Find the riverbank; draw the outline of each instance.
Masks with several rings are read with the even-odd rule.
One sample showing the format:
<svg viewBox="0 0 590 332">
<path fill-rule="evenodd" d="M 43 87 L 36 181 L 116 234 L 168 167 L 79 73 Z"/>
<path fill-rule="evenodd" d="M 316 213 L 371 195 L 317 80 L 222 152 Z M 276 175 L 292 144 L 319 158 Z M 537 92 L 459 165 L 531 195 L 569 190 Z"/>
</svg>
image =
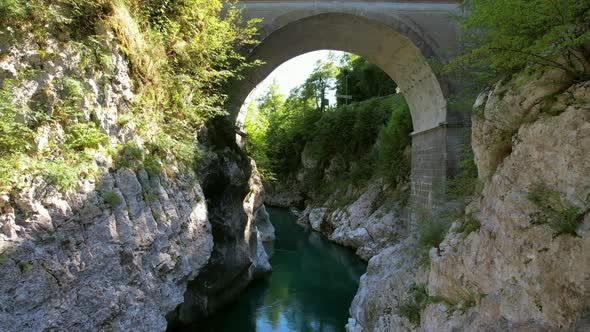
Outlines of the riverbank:
<svg viewBox="0 0 590 332">
<path fill-rule="evenodd" d="M 587 330 L 590 326 L 586 313 L 590 264 L 588 260 L 590 212 L 589 176 L 590 168 L 588 101 L 590 85 L 586 82 L 569 85 L 551 73 L 532 79 L 524 74 L 483 94 L 475 105 L 478 114 L 473 119 L 472 144 L 482 190 L 472 197 L 469 204 L 450 220 L 449 229 L 435 228 L 445 216 L 434 215 L 429 218 L 418 218 L 389 246 L 370 258 L 366 274 L 361 277 L 360 287 L 351 305 L 347 331 L 529 331 Z M 376 212 L 372 191 L 368 189 L 355 201 L 335 210 L 328 209 L 325 205 L 308 206 L 302 220 L 318 231 L 328 233 L 332 239 L 338 239 L 339 229 L 351 230 L 346 234 L 359 235 L 354 245 L 374 241 L 369 232 L 371 219 Z M 346 222 L 338 226 L 339 215 Z M 505 113 L 508 107 L 511 111 L 509 118 Z"/>
<path fill-rule="evenodd" d="M 348 249 L 332 243 L 326 238 L 310 229 L 296 224 L 297 217 L 286 209 L 268 208 L 270 219 L 275 228 L 276 240 L 265 244 L 268 253 L 272 253 L 270 261 L 273 271 L 267 278 L 253 282 L 235 302 L 214 315 L 193 325 L 169 328 L 169 331 L 194 331 L 217 332 L 228 331 L 261 332 L 279 331 L 284 332 L 315 331 L 340 331 L 348 320 L 348 307 L 357 290 L 361 274 L 365 273 L 366 264 L 358 258 Z"/>
</svg>

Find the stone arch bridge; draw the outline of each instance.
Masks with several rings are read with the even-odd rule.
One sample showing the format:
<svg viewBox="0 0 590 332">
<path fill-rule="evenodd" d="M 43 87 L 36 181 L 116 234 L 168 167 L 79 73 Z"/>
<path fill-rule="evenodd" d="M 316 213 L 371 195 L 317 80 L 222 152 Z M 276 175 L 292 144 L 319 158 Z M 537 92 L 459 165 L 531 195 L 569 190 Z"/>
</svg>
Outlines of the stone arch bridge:
<svg viewBox="0 0 590 332">
<path fill-rule="evenodd" d="M 409 104 L 413 121 L 411 186 L 412 202 L 418 206 L 428 208 L 433 206 L 435 188 L 456 172 L 462 146 L 465 142 L 465 122 L 459 112 L 450 109 L 447 101 L 450 93 L 458 89 L 458 83 L 436 75 L 429 64 L 429 58 L 444 62 L 451 59 L 457 47 L 458 29 L 451 16 L 461 14 L 458 1 L 442 0 L 402 1 L 346 0 L 342 1 L 280 0 L 243 0 L 237 4 L 243 11 L 245 18 L 262 18 L 259 26 L 261 43 L 247 53 L 250 60 L 259 59 L 266 63 L 247 72 L 244 79 L 233 86 L 230 95 L 230 111 L 240 125 L 245 115 L 244 101 L 254 88 L 282 63 L 298 55 L 317 50 L 326 49 L 343 51 L 360 55 L 382 68 L 397 83 Z"/>
</svg>

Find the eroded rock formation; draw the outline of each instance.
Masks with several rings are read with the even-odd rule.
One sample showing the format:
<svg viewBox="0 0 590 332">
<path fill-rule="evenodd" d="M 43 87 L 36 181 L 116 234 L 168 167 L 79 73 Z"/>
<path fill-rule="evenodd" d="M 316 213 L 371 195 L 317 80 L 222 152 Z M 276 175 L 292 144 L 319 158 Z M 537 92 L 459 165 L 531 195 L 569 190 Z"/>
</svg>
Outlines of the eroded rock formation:
<svg viewBox="0 0 590 332">
<path fill-rule="evenodd" d="M 241 150 L 231 145 L 221 145 L 204 137 L 199 139 L 206 154 L 197 171 L 172 163 L 159 173 L 145 171 L 142 167 L 116 166 L 119 156 L 96 153 L 89 164 L 93 175 L 73 183 L 73 189 L 64 191 L 35 174 L 22 174 L 18 186 L 0 194 L 0 323 L 3 331 L 141 330 L 146 331 L 164 331 L 167 326 L 166 314 L 172 319 L 182 319 L 178 306 L 194 293 L 186 292 L 187 286 L 239 290 L 253 278 L 271 270 L 261 242 L 274 236 L 263 207 L 263 191 L 255 166 Z M 1 45 L 10 51 L 0 61 L 0 80 L 14 79 L 22 70 L 31 70 L 31 76 L 19 80 L 12 91 L 20 104 L 27 105 L 42 97 L 44 106 L 62 102 L 59 90 L 65 78 L 75 77 L 86 93 L 75 106 L 82 122 L 93 120 L 112 143 L 141 142 L 131 122 L 122 121 L 121 115 L 127 113 L 133 94 L 129 65 L 114 40 L 109 41 L 113 63 L 113 75 L 83 69 L 80 54 L 66 43 L 48 39 L 44 50 L 29 40 L 19 45 Z M 63 144 L 63 128 L 56 122 L 36 134 L 36 149 L 42 152 L 50 141 Z M 209 291 L 199 294 L 206 304 L 192 309 L 208 313 L 235 296 L 235 292 L 221 293 Z M 210 275 L 224 275 L 213 284 L 199 285 Z M 207 136 L 226 137 L 222 130 L 211 129 Z M 48 53 L 55 54 L 50 59 L 42 56 Z"/>
<path fill-rule="evenodd" d="M 371 259 L 351 308 L 351 319 L 347 328 L 352 331 L 584 331 L 589 329 L 588 311 L 590 302 L 590 174 L 590 86 L 588 82 L 567 85 L 550 72 L 539 79 L 521 76 L 505 84 L 500 84 L 480 99 L 478 106 L 481 114 L 474 117 L 472 140 L 481 179 L 484 184 L 482 194 L 466 209 L 466 215 L 477 220 L 482 226 L 468 234 L 458 232 L 459 222 L 454 223 L 439 250 L 433 248 L 430 253 L 430 264 L 421 268 L 411 254 L 413 246 L 410 239 L 386 249 Z M 423 307 L 413 306 L 419 321 L 411 323 L 403 307 L 412 297 L 411 288 L 421 284 L 428 299 Z"/>
<path fill-rule="evenodd" d="M 355 249 L 357 255 L 365 260 L 368 260 L 385 248 L 399 241 L 407 236 L 407 224 L 402 216 L 405 212 L 402 206 L 397 202 L 383 201 L 383 196 L 388 195 L 387 185 L 372 182 L 368 187 L 360 189 L 357 194 L 350 194 L 351 197 L 359 196 L 348 204 L 336 208 L 328 207 L 334 205 L 329 199 L 325 204 L 317 206 L 310 206 L 303 211 L 299 223 L 308 224 L 316 231 L 323 233 L 331 240 L 341 245 Z M 335 197 L 342 194 L 338 192 Z"/>
</svg>

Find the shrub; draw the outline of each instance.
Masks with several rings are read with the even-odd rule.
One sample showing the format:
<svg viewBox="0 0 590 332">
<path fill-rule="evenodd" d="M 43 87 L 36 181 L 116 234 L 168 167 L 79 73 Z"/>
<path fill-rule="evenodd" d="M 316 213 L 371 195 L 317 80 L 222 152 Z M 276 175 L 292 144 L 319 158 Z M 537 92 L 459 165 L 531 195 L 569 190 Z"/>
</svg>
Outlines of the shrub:
<svg viewBox="0 0 590 332">
<path fill-rule="evenodd" d="M 121 205 L 123 203 L 121 199 L 117 193 L 113 192 L 103 192 L 102 195 L 104 202 L 109 205 L 111 209 L 115 209 Z"/>
<path fill-rule="evenodd" d="M 308 104 L 296 92 L 284 102 L 272 89 L 258 103 L 258 111 L 251 106 L 246 121 L 246 129 L 249 135 L 247 142 L 248 150 L 266 174 L 270 174 L 272 178 L 284 178 L 296 171 L 300 166 L 301 155 L 306 144 L 311 148 L 308 156 L 316 160 L 320 168 L 327 167 L 331 160 L 341 155 L 345 174 L 341 174 L 341 179 L 350 179 L 357 185 L 377 175 L 376 162 L 389 171 L 382 173 L 398 181 L 406 178 L 409 173 L 409 161 L 403 152 L 410 142 L 411 122 L 409 111 L 401 95 L 369 100 L 320 112 L 316 109 L 308 108 Z M 373 152 L 373 147 L 380 136 L 383 149 Z M 388 130 L 383 126 L 389 121 Z M 385 131 L 389 134 L 378 134 Z M 388 115 L 393 111 L 394 116 Z"/>
<path fill-rule="evenodd" d="M 73 188 L 76 184 L 79 178 L 79 170 L 76 166 L 72 166 L 62 161 L 49 161 L 45 162 L 40 162 L 38 166 L 42 175 L 47 181 L 50 184 L 56 185 L 59 189 L 65 190 Z"/>
<path fill-rule="evenodd" d="M 125 52 L 130 63 L 134 92 L 137 97 L 132 103 L 132 110 L 120 118 L 120 125 L 132 122 L 136 125 L 136 133 L 146 144 L 142 146 L 124 147 L 115 165 L 142 168 L 154 173 L 159 172 L 165 162 L 176 162 L 192 167 L 198 159 L 194 133 L 207 121 L 226 112 L 223 107 L 226 98 L 221 88 L 229 78 L 234 77 L 243 69 L 256 64 L 246 62 L 238 50 L 242 46 L 254 43 L 256 21 L 243 22 L 238 10 L 218 0 L 157 0 L 153 1 L 141 0 L 1 0 L 0 5 L 0 34 L 7 36 L 13 44 L 31 35 L 41 48 L 47 39 L 60 40 L 64 47 L 80 54 L 78 70 L 88 76 L 100 77 L 98 84 L 107 83 L 114 68 L 112 53 L 114 43 Z M 106 151 L 115 150 L 93 122 L 84 122 L 82 102 L 86 92 L 82 78 L 66 69 L 65 75 L 45 90 L 55 89 L 60 95 L 50 110 L 41 100 L 33 100 L 27 105 L 16 105 L 11 93 L 18 81 L 4 80 L 0 92 L 0 187 L 9 190 L 19 185 L 23 174 L 39 175 L 61 188 L 71 188 L 79 179 L 96 173 L 95 164 L 86 151 L 104 146 Z M 31 150 L 36 128 L 44 122 L 59 124 L 66 133 L 66 144 L 51 147 L 51 153 L 46 155 Z M 34 79 L 44 71 L 34 69 L 18 72 L 18 80 Z M 115 41 L 110 43 L 101 33 L 106 29 L 115 33 Z M 38 54 L 44 59 L 49 53 L 42 48 Z M 95 75 L 96 71 L 105 75 Z"/>
<path fill-rule="evenodd" d="M 433 247 L 440 251 L 440 245 L 444 240 L 447 234 L 451 224 L 452 217 L 441 214 L 436 216 L 424 211 L 418 211 L 414 228 L 412 230 L 412 235 L 414 239 L 415 253 L 416 260 L 422 265 L 427 266 L 430 260 L 429 252 Z"/>
<path fill-rule="evenodd" d="M 342 59 L 339 73 L 337 74 L 336 95 L 350 95 L 354 99 L 350 100 L 338 99 L 338 106 L 355 102 L 367 100 L 372 98 L 390 95 L 395 93 L 397 85 L 386 73 L 377 66 L 369 62 L 365 59 L 356 55 L 346 54 Z"/>
<path fill-rule="evenodd" d="M 409 161 L 403 154 L 404 149 L 409 144 L 412 125 L 409 109 L 401 95 L 376 98 L 376 96 L 395 93 L 395 83 L 382 71 L 362 58 L 346 56 L 340 67 L 334 70 L 334 65 L 329 63 L 319 63 L 314 72 L 302 85 L 292 90 L 287 100 L 279 94 L 277 86 L 272 86 L 264 96 L 249 106 L 245 124 L 248 135 L 247 148 L 256 161 L 263 174 L 268 174 L 268 178 L 283 179 L 295 173 L 301 165 L 301 159 L 304 148 L 309 149 L 307 157 L 316 160 L 319 169 L 326 168 L 334 158 L 343 159 L 341 179 L 345 182 L 360 185 L 377 174 L 376 163 L 383 158 L 382 169 L 388 169 L 382 173 L 398 181 L 406 178 L 409 173 Z M 318 101 L 318 97 L 325 94 L 333 79 L 337 81 L 337 90 L 344 93 L 345 78 L 348 74 L 355 103 L 347 105 L 340 104 L 335 108 L 326 107 Z M 378 154 L 374 147 L 377 139 L 383 131 L 381 149 Z M 322 182 L 323 173 L 312 181 L 308 177 L 307 182 Z M 389 122 L 388 129 L 383 127 Z"/>
<path fill-rule="evenodd" d="M 403 98 L 397 97 L 392 100 L 392 114 L 386 126 L 380 130 L 377 140 L 378 153 L 377 164 L 377 173 L 394 185 L 407 180 L 410 174 L 411 165 L 411 161 L 408 155 L 406 155 L 405 150 L 411 143 L 411 133 L 413 129 L 412 121 L 409 107 Z"/>
<path fill-rule="evenodd" d="M 32 146 L 33 132 L 27 124 L 27 110 L 15 104 L 11 91 L 17 83 L 13 80 L 6 79 L 3 83 L 0 90 L 0 155 L 6 155 L 25 152 Z"/>
<path fill-rule="evenodd" d="M 468 198 L 482 189 L 478 179 L 478 171 L 474 159 L 474 153 L 470 146 L 464 146 L 462 156 L 459 165 L 458 175 L 448 180 L 446 186 L 446 193 L 450 199 L 461 200 Z"/>
<path fill-rule="evenodd" d="M 94 162 L 92 156 L 74 151 L 62 153 L 62 158 L 51 160 L 35 157 L 31 158 L 29 168 L 29 172 L 42 177 L 50 184 L 56 185 L 59 189 L 65 191 L 74 188 L 81 178 L 87 178 L 98 175 L 99 171 L 97 166 Z"/>
<path fill-rule="evenodd" d="M 588 208 L 585 211 L 566 200 L 561 197 L 560 193 L 541 182 L 538 182 L 531 187 L 527 196 L 530 201 L 537 205 L 540 210 L 538 213 L 533 214 L 533 224 L 548 224 L 555 232 L 555 236 L 566 234 L 577 236 L 577 231 L 582 222 L 585 215 L 588 211 Z"/>
<path fill-rule="evenodd" d="M 431 302 L 430 298 L 427 292 L 426 284 L 419 284 L 413 283 L 408 290 L 406 298 L 399 304 L 398 309 L 398 314 L 403 317 L 406 317 L 412 324 L 419 325 L 420 323 L 422 310 Z"/>
<path fill-rule="evenodd" d="M 0 154 L 6 155 L 25 152 L 32 147 L 33 130 L 31 130 L 25 125 L 16 120 L 16 114 L 10 110 L 6 109 L 2 109 L 2 105 L 0 105 Z"/>
<path fill-rule="evenodd" d="M 464 217 L 459 226 L 456 230 L 456 232 L 464 235 L 465 236 L 480 229 L 481 225 L 481 222 L 474 217 L 473 215 L 469 214 Z"/>
<path fill-rule="evenodd" d="M 77 151 L 83 151 L 89 148 L 97 149 L 97 148 L 108 143 L 108 136 L 99 129 L 94 122 L 85 122 L 72 125 L 67 128 L 68 132 L 66 138 L 65 148 Z"/>
<path fill-rule="evenodd" d="M 440 245 L 444 240 L 450 225 L 446 221 L 442 220 L 435 220 L 431 217 L 427 217 L 419 220 L 417 224 L 417 236 L 418 244 L 422 247 L 426 249 L 435 248 L 440 249 Z"/>
<path fill-rule="evenodd" d="M 144 199 L 148 202 L 155 202 L 160 197 L 154 191 L 150 190 L 146 190 L 145 192 L 144 190 Z"/>
</svg>

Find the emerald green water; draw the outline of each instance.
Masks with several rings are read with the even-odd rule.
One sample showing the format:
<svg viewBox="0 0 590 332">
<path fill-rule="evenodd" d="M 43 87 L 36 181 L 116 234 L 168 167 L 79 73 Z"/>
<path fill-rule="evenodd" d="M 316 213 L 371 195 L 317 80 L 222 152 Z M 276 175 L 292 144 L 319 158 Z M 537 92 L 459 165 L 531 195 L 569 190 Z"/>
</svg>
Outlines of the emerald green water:
<svg viewBox="0 0 590 332">
<path fill-rule="evenodd" d="M 269 209 L 270 218 L 276 230 L 276 239 L 274 243 L 274 252 L 270 260 L 273 270 L 268 280 L 255 281 L 233 305 L 186 331 L 226 332 L 308 332 L 320 332 L 343 331 L 349 315 L 348 309 L 358 287 L 360 276 L 365 272 L 366 264 L 347 249 L 331 243 L 317 233 L 305 229 L 295 223 L 296 217 L 285 209 Z"/>
</svg>

